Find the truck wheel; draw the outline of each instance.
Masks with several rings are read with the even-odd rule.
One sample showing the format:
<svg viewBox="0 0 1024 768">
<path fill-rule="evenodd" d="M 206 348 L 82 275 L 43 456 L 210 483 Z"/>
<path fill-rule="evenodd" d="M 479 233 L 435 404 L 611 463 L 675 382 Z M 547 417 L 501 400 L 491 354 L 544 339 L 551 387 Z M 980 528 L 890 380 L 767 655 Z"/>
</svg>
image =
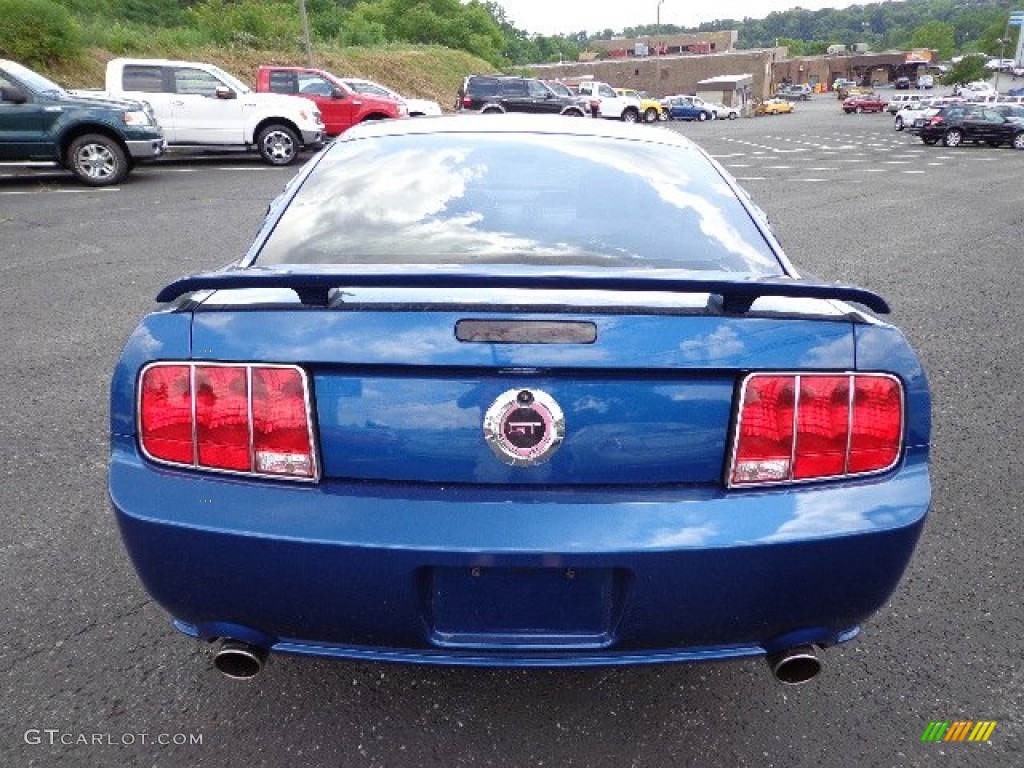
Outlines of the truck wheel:
<svg viewBox="0 0 1024 768">
<path fill-rule="evenodd" d="M 658 111 L 653 107 L 649 107 L 644 113 L 644 122 L 648 123 L 652 123 L 658 121 Z"/>
<path fill-rule="evenodd" d="M 113 185 L 122 182 L 131 170 L 125 152 L 115 140 L 100 134 L 86 134 L 73 140 L 68 148 L 67 165 L 78 180 L 87 185 L 97 187 Z"/>
<path fill-rule="evenodd" d="M 264 161 L 271 165 L 280 166 L 289 165 L 298 159 L 300 151 L 299 141 L 294 131 L 285 125 L 273 124 L 262 129 L 257 138 L 257 148 Z"/>
<path fill-rule="evenodd" d="M 635 123 L 639 121 L 639 113 L 637 109 L 632 108 L 628 108 L 621 114 L 621 119 L 626 122 Z"/>
</svg>

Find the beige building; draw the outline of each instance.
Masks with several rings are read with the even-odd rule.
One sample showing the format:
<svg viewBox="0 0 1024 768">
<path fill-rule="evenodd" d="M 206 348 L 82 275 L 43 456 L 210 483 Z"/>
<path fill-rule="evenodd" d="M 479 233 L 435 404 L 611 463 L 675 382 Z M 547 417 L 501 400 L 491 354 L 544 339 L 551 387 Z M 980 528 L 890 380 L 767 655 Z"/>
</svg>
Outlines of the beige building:
<svg viewBox="0 0 1024 768">
<path fill-rule="evenodd" d="M 786 56 L 786 48 L 775 48 L 706 54 L 673 54 L 646 56 L 615 57 L 593 61 L 540 65 L 528 67 L 535 76 L 545 79 L 577 79 L 585 77 L 609 83 L 615 87 L 642 90 L 657 97 L 679 94 L 695 94 L 701 81 L 727 76 L 731 77 L 750 76 L 742 81 L 747 90 L 744 98 L 755 100 L 767 98 L 773 91 L 773 65 Z"/>
<path fill-rule="evenodd" d="M 588 78 L 609 83 L 614 87 L 642 90 L 656 97 L 680 94 L 695 94 L 719 90 L 717 81 L 709 87 L 705 83 L 719 79 L 727 81 L 721 95 L 726 104 L 740 106 L 770 98 L 783 83 L 807 84 L 820 90 L 828 90 L 837 77 L 850 78 L 866 85 L 884 85 L 901 75 L 914 77 L 929 66 L 929 61 L 918 51 L 790 57 L 786 47 L 744 50 L 734 50 L 735 31 L 686 36 L 680 35 L 656 39 L 671 43 L 676 52 L 641 55 L 642 51 L 624 47 L 608 49 L 619 53 L 594 60 L 529 66 L 535 76 L 545 79 L 573 79 Z M 726 48 L 723 52 L 699 54 L 678 52 L 679 47 L 699 42 L 710 45 L 712 34 L 725 36 L 713 42 Z M 639 45 L 639 39 L 619 39 L 610 41 L 593 41 L 592 45 Z M 730 93 L 729 82 L 735 84 Z"/>
<path fill-rule="evenodd" d="M 592 50 L 605 57 L 622 58 L 671 55 L 691 53 L 699 54 L 729 52 L 734 48 L 738 38 L 738 32 L 734 30 L 726 31 L 647 36 L 632 38 L 614 38 L 610 40 L 590 40 L 589 45 Z"/>
</svg>

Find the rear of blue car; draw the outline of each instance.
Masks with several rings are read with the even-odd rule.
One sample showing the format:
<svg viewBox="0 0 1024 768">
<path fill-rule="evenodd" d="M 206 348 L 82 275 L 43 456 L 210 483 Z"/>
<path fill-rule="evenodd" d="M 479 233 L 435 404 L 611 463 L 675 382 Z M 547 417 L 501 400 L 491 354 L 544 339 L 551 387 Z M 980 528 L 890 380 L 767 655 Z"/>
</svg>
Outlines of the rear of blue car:
<svg viewBox="0 0 1024 768">
<path fill-rule="evenodd" d="M 127 344 L 112 380 L 110 494 L 126 546 L 147 589 L 187 635 L 225 642 L 217 666 L 236 677 L 255 673 L 267 651 L 426 663 L 520 665 L 622 664 L 772 655 L 785 681 L 798 683 L 818 670 L 811 649 L 848 641 L 891 594 L 908 562 L 929 507 L 929 395 L 923 371 L 899 330 L 819 289 L 793 296 L 794 273 L 758 213 L 702 153 L 668 133 L 640 141 L 611 127 L 475 127 L 457 119 L 439 127 L 359 129 L 297 178 L 273 206 L 251 252 L 234 268 L 164 291 L 172 299 L 142 321 Z M 620 216 L 646 215 L 643 242 L 623 240 Z M 746 299 L 704 289 L 724 276 Z M 382 156 L 394 161 L 395 175 L 376 180 Z M 596 212 L 594 192 L 621 192 Z"/>
</svg>

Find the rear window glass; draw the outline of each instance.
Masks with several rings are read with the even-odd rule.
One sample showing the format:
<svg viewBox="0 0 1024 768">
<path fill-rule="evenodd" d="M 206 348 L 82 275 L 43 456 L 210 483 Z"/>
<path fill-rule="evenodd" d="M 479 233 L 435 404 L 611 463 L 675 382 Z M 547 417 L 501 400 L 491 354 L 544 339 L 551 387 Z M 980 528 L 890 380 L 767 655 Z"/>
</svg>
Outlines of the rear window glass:
<svg viewBox="0 0 1024 768">
<path fill-rule="evenodd" d="M 138 65 L 126 65 L 123 70 L 123 86 L 126 91 L 134 91 L 158 93 L 164 91 L 163 80 L 163 70 L 160 66 Z"/>
<path fill-rule="evenodd" d="M 567 136 L 452 133 L 448 134 L 387 136 L 334 143 L 301 187 L 255 258 L 257 264 L 508 264 L 669 269 L 756 276 L 783 275 L 783 269 L 747 211 L 711 163 L 693 148 L 647 141 Z"/>
</svg>

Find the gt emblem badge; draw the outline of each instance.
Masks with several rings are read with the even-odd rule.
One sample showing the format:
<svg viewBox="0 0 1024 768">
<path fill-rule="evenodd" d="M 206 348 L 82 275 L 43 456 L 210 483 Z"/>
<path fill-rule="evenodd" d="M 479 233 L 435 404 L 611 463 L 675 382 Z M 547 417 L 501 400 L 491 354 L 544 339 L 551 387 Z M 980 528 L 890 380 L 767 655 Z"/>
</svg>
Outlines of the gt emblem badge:
<svg viewBox="0 0 1024 768">
<path fill-rule="evenodd" d="M 542 462 L 555 452 L 564 437 L 565 427 L 563 412 L 553 398 L 542 390 L 509 390 L 500 395 L 486 412 L 483 423 L 484 436 L 491 449 L 503 462 L 516 466 L 532 466 Z"/>
</svg>

